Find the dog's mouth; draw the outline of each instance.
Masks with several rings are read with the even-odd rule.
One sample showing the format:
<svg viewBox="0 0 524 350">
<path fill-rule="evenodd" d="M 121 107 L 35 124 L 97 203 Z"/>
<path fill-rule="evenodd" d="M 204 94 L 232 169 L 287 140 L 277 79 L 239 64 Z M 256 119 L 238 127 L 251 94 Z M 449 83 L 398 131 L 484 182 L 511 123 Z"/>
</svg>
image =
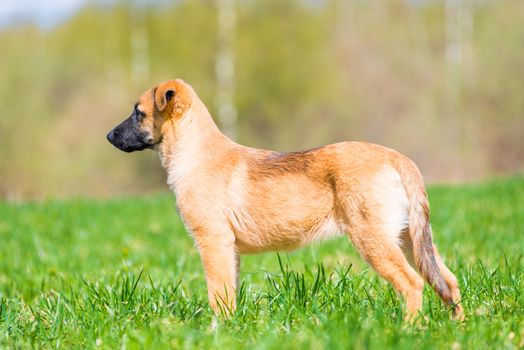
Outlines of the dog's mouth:
<svg viewBox="0 0 524 350">
<path fill-rule="evenodd" d="M 108 133 L 106 137 L 109 142 L 118 149 L 128 153 L 136 151 L 141 151 L 147 149 L 153 149 L 154 145 L 151 140 L 146 137 L 142 134 L 134 135 L 126 135 L 120 136 L 119 131 L 113 130 Z M 128 137 L 133 136 L 135 137 Z"/>
<path fill-rule="evenodd" d="M 147 149 L 153 149 L 154 147 L 154 145 L 146 144 L 141 144 L 133 145 L 135 144 L 128 145 L 130 144 L 124 144 L 126 145 L 115 146 L 119 149 L 125 152 L 129 153 L 137 151 L 141 151 Z"/>
</svg>

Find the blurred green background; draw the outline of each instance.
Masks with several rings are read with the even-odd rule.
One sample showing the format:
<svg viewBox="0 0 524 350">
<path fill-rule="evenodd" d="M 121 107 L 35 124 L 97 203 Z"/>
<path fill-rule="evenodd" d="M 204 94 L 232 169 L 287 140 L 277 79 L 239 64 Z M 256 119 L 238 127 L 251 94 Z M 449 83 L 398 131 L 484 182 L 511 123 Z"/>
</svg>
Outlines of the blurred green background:
<svg viewBox="0 0 524 350">
<path fill-rule="evenodd" d="M 219 17 L 222 1 L 52 1 L 24 0 L 0 3 L 0 198 L 14 199 L 80 196 L 107 196 L 165 191 L 165 175 L 154 152 L 146 151 L 130 155 L 116 150 L 105 139 L 106 132 L 129 114 L 136 99 L 146 89 L 162 81 L 178 77 L 192 84 L 214 116 L 220 106 L 220 80 L 215 67 L 223 45 L 229 45 L 232 68 L 232 98 L 238 117 L 228 128 L 236 141 L 247 145 L 287 151 L 347 140 L 363 140 L 393 147 L 415 160 L 429 181 L 468 181 L 524 171 L 524 2 L 520 0 L 479 1 L 467 0 L 426 1 L 298 0 L 236 0 L 228 40 L 220 39 Z M 59 10 L 62 3 L 69 11 Z"/>
</svg>

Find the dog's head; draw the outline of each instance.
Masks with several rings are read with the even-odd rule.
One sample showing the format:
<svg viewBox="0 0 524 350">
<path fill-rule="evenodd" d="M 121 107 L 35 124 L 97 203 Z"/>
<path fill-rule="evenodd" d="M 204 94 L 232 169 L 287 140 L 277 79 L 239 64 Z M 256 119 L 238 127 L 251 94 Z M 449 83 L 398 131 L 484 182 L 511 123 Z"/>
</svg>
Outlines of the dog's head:
<svg viewBox="0 0 524 350">
<path fill-rule="evenodd" d="M 190 94 L 191 88 L 181 80 L 170 80 L 146 91 L 135 105 L 130 116 L 107 134 L 108 141 L 120 150 L 127 152 L 140 151 L 148 148 L 152 148 L 161 142 L 164 130 L 164 126 L 171 121 L 176 121 L 184 116 L 190 106 L 191 100 Z"/>
</svg>

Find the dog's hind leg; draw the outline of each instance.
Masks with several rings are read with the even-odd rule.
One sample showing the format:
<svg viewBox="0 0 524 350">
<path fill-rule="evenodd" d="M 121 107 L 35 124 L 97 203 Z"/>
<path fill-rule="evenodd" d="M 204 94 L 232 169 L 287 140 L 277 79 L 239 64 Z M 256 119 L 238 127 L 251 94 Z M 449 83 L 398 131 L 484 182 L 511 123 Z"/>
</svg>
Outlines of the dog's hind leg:
<svg viewBox="0 0 524 350">
<path fill-rule="evenodd" d="M 462 321 L 464 318 L 464 312 L 461 303 L 461 296 L 457 280 L 455 276 L 444 263 L 435 245 L 433 245 L 435 261 L 451 293 L 452 301 L 454 305 L 453 310 L 453 318 Z M 417 269 L 413 255 L 413 245 L 408 231 L 404 230 L 401 234 L 401 239 L 402 243 L 401 247 L 407 259 L 413 268 Z"/>
<path fill-rule="evenodd" d="M 408 262 L 400 247 L 390 242 L 387 238 L 387 236 L 380 228 L 371 226 L 357 230 L 353 230 L 350 235 L 353 242 L 361 254 L 381 277 L 390 282 L 399 294 L 403 296 L 406 306 L 406 317 L 409 321 L 418 314 L 422 307 L 422 293 L 424 286 L 424 281 Z"/>
<path fill-rule="evenodd" d="M 453 318 L 460 321 L 464 320 L 464 311 L 461 302 L 461 296 L 459 288 L 457 279 L 455 276 L 444 263 L 435 245 L 433 245 L 434 251 L 435 259 L 440 270 L 451 292 L 452 297 L 454 305 L 453 312 Z"/>
</svg>

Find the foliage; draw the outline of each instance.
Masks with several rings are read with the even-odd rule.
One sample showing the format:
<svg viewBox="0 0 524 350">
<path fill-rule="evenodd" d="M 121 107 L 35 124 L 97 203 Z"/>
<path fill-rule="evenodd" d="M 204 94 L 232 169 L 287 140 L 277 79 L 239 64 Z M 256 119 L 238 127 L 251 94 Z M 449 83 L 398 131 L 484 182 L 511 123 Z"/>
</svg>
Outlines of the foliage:
<svg viewBox="0 0 524 350">
<path fill-rule="evenodd" d="M 349 139 L 380 143 L 397 149 L 413 158 L 431 180 L 476 179 L 499 173 L 522 171 L 523 157 L 524 72 L 522 66 L 524 27 L 521 22 L 524 1 L 471 2 L 472 30 L 462 32 L 460 46 L 462 60 L 450 61 L 446 57 L 450 31 L 443 2 L 394 0 L 386 2 L 347 1 L 305 1 L 252 0 L 239 2 L 236 41 L 236 103 L 239 113 L 237 141 L 253 146 L 287 150 L 306 148 Z M 91 2 L 66 21 L 45 31 L 29 24 L 11 25 L 0 32 L 0 101 L 2 105 L 0 124 L 0 196 L 8 198 L 63 197 L 74 195 L 106 196 L 111 194 L 152 192 L 164 187 L 164 175 L 152 151 L 130 156 L 119 153 L 107 143 L 104 136 L 116 123 L 126 117 L 139 94 L 154 84 L 172 77 L 181 77 L 192 84 L 213 113 L 216 109 L 215 93 L 216 9 L 209 0 L 196 0 L 131 7 L 129 2 Z M 144 72 L 136 75 L 134 65 L 137 57 L 143 60 Z M 133 44 L 135 36 L 144 39 L 138 50 Z"/>
</svg>

